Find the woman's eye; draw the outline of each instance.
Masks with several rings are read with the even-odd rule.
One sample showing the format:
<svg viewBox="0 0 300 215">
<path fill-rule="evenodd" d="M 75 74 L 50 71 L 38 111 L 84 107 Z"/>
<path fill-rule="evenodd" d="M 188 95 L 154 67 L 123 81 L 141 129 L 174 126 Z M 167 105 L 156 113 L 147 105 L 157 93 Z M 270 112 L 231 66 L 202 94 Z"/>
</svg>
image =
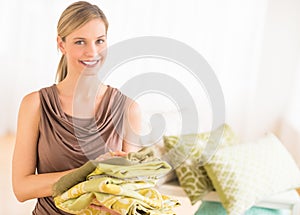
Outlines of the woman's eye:
<svg viewBox="0 0 300 215">
<path fill-rule="evenodd" d="M 84 43 L 84 41 L 80 40 L 81 41 L 76 41 L 75 44 L 79 45 L 83 45 Z"/>
<path fill-rule="evenodd" d="M 98 45 L 99 44 L 102 44 L 106 41 L 102 39 L 98 39 L 100 40 L 97 40 Z"/>
</svg>

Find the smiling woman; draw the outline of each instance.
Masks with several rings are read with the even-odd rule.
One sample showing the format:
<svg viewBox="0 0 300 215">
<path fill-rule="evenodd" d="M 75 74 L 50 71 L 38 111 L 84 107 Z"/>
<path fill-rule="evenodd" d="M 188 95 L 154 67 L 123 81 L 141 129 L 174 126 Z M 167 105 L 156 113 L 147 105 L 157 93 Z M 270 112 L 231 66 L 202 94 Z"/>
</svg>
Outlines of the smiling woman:
<svg viewBox="0 0 300 215">
<path fill-rule="evenodd" d="M 104 13 L 97 6 L 82 2 L 78 2 L 73 4 L 66 9 L 61 15 L 57 28 L 57 34 L 58 32 L 57 40 L 58 46 L 63 55 L 62 55 L 57 72 L 57 80 L 62 81 L 66 77 L 67 73 L 67 65 L 70 66 L 72 61 L 76 61 L 75 66 L 78 62 L 87 62 L 83 65 L 88 65 L 90 59 L 95 60 L 96 55 L 102 51 L 107 47 L 106 40 L 106 36 L 109 24 Z M 83 7 L 87 9 L 79 11 Z M 67 57 L 69 53 L 71 56 Z M 81 70 L 83 69 L 81 66 Z"/>
<path fill-rule="evenodd" d="M 105 59 L 105 51 L 107 47 L 106 38 L 108 23 L 103 12 L 97 6 L 83 1 L 79 1 L 72 4 L 63 12 L 58 23 L 57 45 L 62 54 L 57 73 L 57 83 L 26 95 L 23 99 L 19 111 L 17 132 L 13 160 L 13 187 L 16 197 L 20 201 L 37 198 L 38 202 L 32 214 L 69 214 L 56 208 L 52 196 L 52 187 L 61 177 L 81 166 L 89 160 L 95 159 L 101 155 L 113 151 L 118 155 L 123 156 L 126 152 L 138 150 L 138 141 L 140 126 L 140 117 L 139 106 L 131 99 L 117 89 L 102 83 L 98 79 L 97 74 Z"/>
<path fill-rule="evenodd" d="M 85 25 L 74 31 L 65 37 L 62 37 L 58 35 L 57 40 L 59 49 L 63 54 L 62 58 L 66 58 L 66 65 L 68 65 L 69 71 L 73 74 L 69 74 L 62 70 L 58 70 L 58 76 L 62 78 L 64 77 L 59 73 L 63 72 L 65 74 L 65 78 L 69 79 L 74 77 L 76 79 L 84 71 L 88 68 L 93 68 L 97 73 L 97 70 L 105 58 L 105 51 L 107 47 L 106 38 L 106 26 L 104 21 L 100 18 L 96 18 L 89 21 Z"/>
</svg>

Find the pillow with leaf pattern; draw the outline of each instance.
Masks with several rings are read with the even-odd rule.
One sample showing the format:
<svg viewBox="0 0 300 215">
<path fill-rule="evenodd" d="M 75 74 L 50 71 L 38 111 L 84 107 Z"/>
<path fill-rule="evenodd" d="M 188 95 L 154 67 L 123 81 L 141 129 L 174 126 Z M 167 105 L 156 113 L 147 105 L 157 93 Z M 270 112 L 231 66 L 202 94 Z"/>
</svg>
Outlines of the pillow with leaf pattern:
<svg viewBox="0 0 300 215">
<path fill-rule="evenodd" d="M 200 161 L 202 153 L 206 150 L 209 146 L 220 147 L 228 145 L 232 145 L 236 143 L 238 139 L 229 125 L 225 124 L 210 132 L 206 132 L 197 134 L 187 134 L 179 136 L 164 136 L 164 145 L 168 155 L 169 162 L 174 168 L 181 187 L 183 188 L 190 200 L 192 205 L 193 205 L 204 197 L 210 191 L 214 190 L 212 183 Z"/>
</svg>

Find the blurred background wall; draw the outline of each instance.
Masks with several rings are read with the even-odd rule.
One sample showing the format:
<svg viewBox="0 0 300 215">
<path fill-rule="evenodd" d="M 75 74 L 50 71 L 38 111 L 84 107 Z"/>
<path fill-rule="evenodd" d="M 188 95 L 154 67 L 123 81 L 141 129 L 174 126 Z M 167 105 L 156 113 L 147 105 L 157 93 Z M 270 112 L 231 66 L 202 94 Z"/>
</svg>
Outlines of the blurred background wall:
<svg viewBox="0 0 300 215">
<path fill-rule="evenodd" d="M 300 164 L 300 157 L 295 156 L 300 152 L 299 142 L 300 126 L 300 97 L 298 96 L 300 79 L 300 1 L 296 0 L 215 0 L 207 1 L 203 0 L 173 1 L 146 0 L 142 1 L 132 0 L 117 0 L 113 1 L 105 0 L 93 0 L 89 2 L 97 4 L 105 13 L 109 21 L 108 42 L 110 46 L 127 39 L 140 36 L 159 36 L 172 38 L 182 42 L 193 48 L 205 58 L 217 76 L 223 91 L 226 105 L 226 120 L 244 140 L 254 139 L 267 131 L 275 132 L 285 143 Z M 53 84 L 60 54 L 56 47 L 56 25 L 61 13 L 72 1 L 68 0 L 54 1 L 29 0 L 24 1 L 1 1 L 0 12 L 1 30 L 0 39 L 2 43 L 0 51 L 1 74 L 0 83 L 0 136 L 9 133 L 14 134 L 16 130 L 18 108 L 23 96 L 30 92 Z M 104 82 L 118 88 L 124 83 L 139 74 L 144 73 L 158 72 L 165 73 L 181 81 L 193 95 L 199 111 L 199 121 L 201 121 L 201 130 L 209 130 L 214 115 L 211 111 L 210 104 L 203 88 L 198 83 L 194 83 L 187 71 L 175 64 L 159 59 L 140 59 L 121 66 Z M 149 95 L 139 99 L 143 108 L 157 111 L 172 110 L 172 102 L 167 103 L 166 98 L 154 99 L 155 95 Z"/>
</svg>

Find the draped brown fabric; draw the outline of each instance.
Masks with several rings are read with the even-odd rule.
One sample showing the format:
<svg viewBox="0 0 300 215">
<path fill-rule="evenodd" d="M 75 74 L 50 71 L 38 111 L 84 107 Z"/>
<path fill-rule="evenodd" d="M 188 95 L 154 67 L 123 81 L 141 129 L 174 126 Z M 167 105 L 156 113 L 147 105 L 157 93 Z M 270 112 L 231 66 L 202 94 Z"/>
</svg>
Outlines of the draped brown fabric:
<svg viewBox="0 0 300 215">
<path fill-rule="evenodd" d="M 43 88 L 39 91 L 41 103 L 41 115 L 39 127 L 39 137 L 37 147 L 37 173 L 47 173 L 67 170 L 79 167 L 88 161 L 95 158 L 109 150 L 113 151 L 122 149 L 123 126 L 123 121 L 125 117 L 125 109 L 130 104 L 131 99 L 121 93 L 118 89 L 108 86 L 96 113 L 96 116 L 92 118 L 78 118 L 67 115 L 62 109 L 60 102 L 56 85 L 55 84 L 49 87 Z M 56 208 L 53 201 L 52 197 L 39 198 L 33 213 L 35 215 L 43 215 L 68 214 Z"/>
</svg>

